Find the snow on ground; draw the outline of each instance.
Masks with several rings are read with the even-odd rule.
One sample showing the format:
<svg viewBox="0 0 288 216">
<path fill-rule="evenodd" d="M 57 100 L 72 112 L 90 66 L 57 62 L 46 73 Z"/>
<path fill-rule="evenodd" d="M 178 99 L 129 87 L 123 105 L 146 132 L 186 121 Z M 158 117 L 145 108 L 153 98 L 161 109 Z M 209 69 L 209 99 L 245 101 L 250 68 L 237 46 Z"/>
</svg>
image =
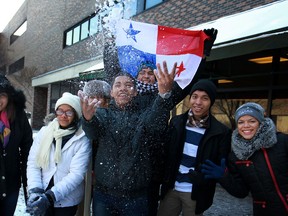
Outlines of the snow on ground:
<svg viewBox="0 0 288 216">
<path fill-rule="evenodd" d="M 26 213 L 26 208 L 24 196 L 23 189 L 21 186 L 21 188 L 18 199 L 17 205 L 14 216 L 28 216 L 31 214 Z"/>
</svg>

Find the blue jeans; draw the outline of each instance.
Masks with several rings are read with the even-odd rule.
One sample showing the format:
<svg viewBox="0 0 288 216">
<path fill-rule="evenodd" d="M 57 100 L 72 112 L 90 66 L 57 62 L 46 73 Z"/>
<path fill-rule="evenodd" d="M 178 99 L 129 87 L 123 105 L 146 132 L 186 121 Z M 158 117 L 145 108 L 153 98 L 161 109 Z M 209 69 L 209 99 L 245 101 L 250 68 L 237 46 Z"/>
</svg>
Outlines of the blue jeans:
<svg viewBox="0 0 288 216">
<path fill-rule="evenodd" d="M 103 193 L 99 191 L 95 190 L 93 196 L 93 215 L 96 216 L 100 216 L 98 215 L 105 216 L 144 216 L 148 215 L 148 204 L 147 197 L 144 193 L 144 195 L 133 198 L 122 197 L 118 197 Z"/>
<path fill-rule="evenodd" d="M 0 215 L 7 216 L 13 216 L 16 208 L 16 206 L 18 199 L 19 193 L 19 189 L 11 193 L 8 193 L 7 195 L 4 199 L 0 200 Z"/>
</svg>

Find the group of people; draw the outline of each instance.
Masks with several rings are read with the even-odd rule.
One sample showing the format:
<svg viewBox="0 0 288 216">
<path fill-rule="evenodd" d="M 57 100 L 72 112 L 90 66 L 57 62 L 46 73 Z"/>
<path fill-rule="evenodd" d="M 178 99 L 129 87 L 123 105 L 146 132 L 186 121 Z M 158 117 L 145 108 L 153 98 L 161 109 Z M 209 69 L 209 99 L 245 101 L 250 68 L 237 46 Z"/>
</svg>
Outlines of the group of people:
<svg viewBox="0 0 288 216">
<path fill-rule="evenodd" d="M 242 199 L 251 193 L 253 200 L 253 215 L 288 215 L 288 135 L 277 132 L 273 121 L 266 116 L 263 107 L 256 103 L 248 102 L 239 107 L 235 113 L 236 130 L 232 131 L 213 116 L 211 109 L 217 97 L 217 87 L 212 81 L 205 79 L 193 81 L 182 90 L 174 80 L 177 67 L 176 63 L 169 70 L 164 60 L 163 65 L 147 63 L 140 65 L 136 79 L 126 72 L 120 72 L 114 76 L 110 85 L 103 81 L 95 80 L 87 82 L 83 90 L 78 92 L 78 96 L 65 92 L 55 103 L 55 114 L 41 129 L 33 141 L 32 131 L 24 111 L 25 107 L 25 97 L 23 93 L 15 89 L 5 77 L 0 76 L 0 136 L 1 140 L 0 169 L 1 174 L 0 187 L 0 215 L 13 216 L 16 207 L 21 181 L 27 193 L 26 201 L 27 211 L 32 215 L 54 216 L 75 215 L 84 195 L 84 180 L 92 154 L 93 166 L 93 215 L 107 216 L 120 215 L 178 216 L 182 212 L 182 216 L 201 215 L 212 205 L 217 181 L 231 194 Z M 170 111 L 189 94 L 189 110 L 183 114 L 170 118 Z M 204 32 L 213 39 L 205 46 L 205 54 L 208 55 L 218 32 L 213 29 Z"/>
</svg>

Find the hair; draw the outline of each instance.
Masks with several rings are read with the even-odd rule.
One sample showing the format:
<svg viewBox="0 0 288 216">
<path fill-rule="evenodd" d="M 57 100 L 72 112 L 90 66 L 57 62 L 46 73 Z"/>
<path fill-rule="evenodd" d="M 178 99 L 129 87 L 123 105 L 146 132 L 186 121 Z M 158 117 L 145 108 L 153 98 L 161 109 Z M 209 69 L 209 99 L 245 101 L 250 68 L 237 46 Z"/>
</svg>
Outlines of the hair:
<svg viewBox="0 0 288 216">
<path fill-rule="evenodd" d="M 120 72 L 116 74 L 112 79 L 111 84 L 111 88 L 113 88 L 113 86 L 117 77 L 121 76 L 125 76 L 130 78 L 132 81 L 135 88 L 136 90 L 136 80 L 130 73 L 126 72 Z"/>
<path fill-rule="evenodd" d="M 9 122 L 13 122 L 15 120 L 16 114 L 16 109 L 23 109 L 27 108 L 25 106 L 26 98 L 22 90 L 17 90 L 12 86 L 10 82 L 5 76 L 1 75 L 0 76 L 0 94 L 5 94 L 7 97 L 8 101 L 7 105 L 5 109 L 7 113 L 7 115 Z"/>
</svg>

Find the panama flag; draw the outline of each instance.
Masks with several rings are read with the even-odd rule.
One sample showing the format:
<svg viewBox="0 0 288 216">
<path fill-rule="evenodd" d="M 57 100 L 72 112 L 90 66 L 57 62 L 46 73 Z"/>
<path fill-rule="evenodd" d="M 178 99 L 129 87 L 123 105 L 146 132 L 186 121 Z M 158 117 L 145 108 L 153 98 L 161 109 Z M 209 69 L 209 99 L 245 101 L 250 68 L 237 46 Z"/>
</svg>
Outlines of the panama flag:
<svg viewBox="0 0 288 216">
<path fill-rule="evenodd" d="M 185 88 L 192 80 L 198 68 L 203 56 L 204 42 L 208 37 L 202 30 L 194 31 L 168 27 L 121 19 L 118 21 L 116 29 L 116 44 L 118 51 L 118 55 L 120 67 L 125 71 L 130 73 L 135 77 L 137 74 L 139 65 L 143 62 L 147 61 L 152 62 L 156 65 L 158 63 L 162 64 L 164 60 L 167 62 L 168 70 L 172 69 L 174 63 L 177 62 L 177 67 L 175 80 L 181 88 Z"/>
</svg>

